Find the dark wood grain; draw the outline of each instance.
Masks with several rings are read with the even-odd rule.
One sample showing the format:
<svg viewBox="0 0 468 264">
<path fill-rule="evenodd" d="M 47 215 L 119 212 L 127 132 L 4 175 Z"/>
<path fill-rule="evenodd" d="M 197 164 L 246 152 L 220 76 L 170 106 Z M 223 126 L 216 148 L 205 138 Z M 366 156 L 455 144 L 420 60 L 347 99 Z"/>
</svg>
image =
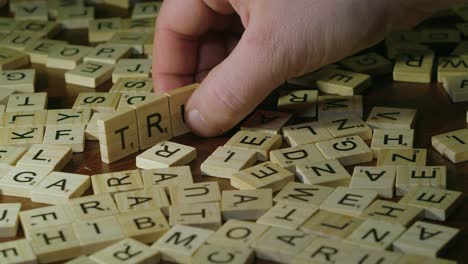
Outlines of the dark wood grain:
<svg viewBox="0 0 468 264">
<path fill-rule="evenodd" d="M 380 106 L 418 108 L 418 115 L 415 127 L 415 147 L 428 149 L 428 165 L 443 165 L 447 167 L 448 175 L 448 188 L 468 193 L 468 162 L 453 164 L 431 148 L 430 139 L 434 135 L 466 127 L 466 111 L 468 107 L 468 103 L 451 103 L 441 86 L 436 83 L 430 84 L 397 83 L 392 81 L 390 76 L 373 79 L 373 85 L 364 95 L 364 118 L 368 115 L 372 106 Z M 64 84 L 63 70 L 49 70 L 40 65 L 32 65 L 38 72 L 37 91 L 47 91 L 49 96 L 49 109 L 70 108 L 78 92 L 92 92 L 92 89 Z M 73 159 L 64 169 L 64 171 L 90 175 L 115 171 L 135 169 L 135 154 L 112 164 L 105 164 L 100 161 L 99 145 L 97 141 L 88 141 L 85 148 L 85 152 L 73 154 Z M 217 146 L 223 145 L 229 136 L 208 139 L 200 138 L 191 134 L 187 134 L 173 139 L 173 141 L 196 147 L 199 156 L 191 165 L 195 181 L 218 180 L 223 190 L 231 188 L 227 180 L 201 176 L 199 166 Z M 462 231 L 457 240 L 443 256 L 464 263 L 468 263 L 468 199 L 465 193 L 461 205 L 449 218 L 444 224 L 461 229 Z M 58 38 L 67 40 L 75 44 L 85 44 L 87 30 L 75 30 L 62 33 Z M 19 202 L 23 204 L 22 210 L 30 209 L 44 206 L 46 205 L 34 203 L 28 199 L 5 196 L 0 196 L 0 203 Z M 112 84 L 108 82 L 99 87 L 96 91 L 107 91 Z M 17 238 L 23 237 L 21 229 Z M 0 242 L 5 241 L 12 239 L 0 239 Z M 373 165 L 376 163 L 372 162 L 365 165 Z M 352 172 L 352 167 L 347 168 Z M 89 189 L 88 194 L 92 193 Z"/>
</svg>

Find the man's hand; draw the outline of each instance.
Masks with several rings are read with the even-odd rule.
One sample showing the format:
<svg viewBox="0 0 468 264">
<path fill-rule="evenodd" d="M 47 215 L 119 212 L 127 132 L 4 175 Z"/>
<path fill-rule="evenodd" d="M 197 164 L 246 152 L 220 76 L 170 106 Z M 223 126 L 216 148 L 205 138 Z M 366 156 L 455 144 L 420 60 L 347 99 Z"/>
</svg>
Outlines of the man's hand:
<svg viewBox="0 0 468 264">
<path fill-rule="evenodd" d="M 163 92 L 196 82 L 201 82 L 200 87 L 196 90 L 186 106 L 186 119 L 193 132 L 203 136 L 215 136 L 229 130 L 253 110 L 274 89 L 288 79 L 317 69 L 326 64 L 331 63 L 373 44 L 380 40 L 391 30 L 414 24 L 427 14 L 427 10 L 416 9 L 407 3 L 412 0 L 210 0 L 165 0 L 160 11 L 155 32 L 154 50 L 153 75 L 158 92 Z M 413 0 L 417 2 L 431 2 L 428 0 Z"/>
</svg>

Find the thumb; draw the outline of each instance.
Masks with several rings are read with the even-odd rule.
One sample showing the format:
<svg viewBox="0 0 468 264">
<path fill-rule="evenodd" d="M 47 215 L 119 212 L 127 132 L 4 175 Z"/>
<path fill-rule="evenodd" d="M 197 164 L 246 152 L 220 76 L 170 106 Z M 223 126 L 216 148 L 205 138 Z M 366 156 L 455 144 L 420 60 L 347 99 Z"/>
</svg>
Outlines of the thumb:
<svg viewBox="0 0 468 264">
<path fill-rule="evenodd" d="M 268 96 L 270 92 L 286 80 L 285 73 L 280 70 L 280 60 L 275 58 L 271 43 L 245 31 L 237 46 L 225 60 L 214 68 L 210 72 L 195 91 L 187 103 L 186 110 L 187 123 L 194 133 L 206 137 L 219 135 L 230 129 L 240 121 Z"/>
</svg>

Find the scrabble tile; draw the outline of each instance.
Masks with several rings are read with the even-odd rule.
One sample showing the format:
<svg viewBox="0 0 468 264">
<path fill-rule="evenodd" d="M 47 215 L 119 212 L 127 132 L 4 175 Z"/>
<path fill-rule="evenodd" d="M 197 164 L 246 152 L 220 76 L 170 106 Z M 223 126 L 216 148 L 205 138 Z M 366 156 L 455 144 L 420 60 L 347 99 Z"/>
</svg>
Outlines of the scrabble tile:
<svg viewBox="0 0 468 264">
<path fill-rule="evenodd" d="M 308 184 L 296 182 L 290 182 L 278 193 L 274 196 L 273 200 L 275 203 L 284 202 L 301 202 L 313 205 L 318 206 L 334 191 L 334 188 L 325 186 Z"/>
<path fill-rule="evenodd" d="M 72 45 L 68 44 L 56 48 L 51 50 L 48 54 L 48 56 L 46 60 L 46 64 L 47 68 L 54 68 L 67 70 L 71 70 L 78 66 L 83 60 L 86 55 L 91 52 L 92 48 L 90 47 L 78 45 Z"/>
<path fill-rule="evenodd" d="M 61 126 L 47 126 L 44 134 L 43 143 L 45 145 L 57 145 L 70 147 L 72 150 L 72 152 L 83 152 L 85 143 L 85 125 L 78 126 L 80 125 L 63 125 Z"/>
<path fill-rule="evenodd" d="M 345 242 L 353 244 L 357 246 L 369 248 L 379 250 L 383 250 L 387 249 L 391 246 L 393 241 L 399 237 L 405 230 L 405 228 L 398 224 L 393 224 L 386 222 L 369 219 L 365 221 L 344 240 Z"/>
<path fill-rule="evenodd" d="M 16 165 L 17 161 L 23 156 L 26 151 L 26 148 L 13 146 L 1 145 L 0 148 L 0 166 L 11 166 Z"/>
<path fill-rule="evenodd" d="M 341 164 L 345 166 L 368 162 L 372 160 L 373 155 L 371 150 L 363 140 L 358 136 L 349 136 L 351 137 L 341 138 L 319 142 L 316 145 L 327 159 L 337 159 Z"/>
<path fill-rule="evenodd" d="M 309 123 L 305 123 L 283 127 L 282 132 L 285 140 L 291 147 L 307 144 L 314 143 L 326 140 L 333 139 L 332 135 L 327 128 L 324 127 L 321 123 L 317 122 L 311 122 Z"/>
<path fill-rule="evenodd" d="M 133 94 L 138 94 L 142 93 L 143 94 L 152 93 L 153 91 L 153 79 L 151 78 L 129 78 L 123 77 L 118 80 L 112 87 L 109 91 L 109 92 L 113 92 Z"/>
<path fill-rule="evenodd" d="M 110 113 L 114 112 L 117 107 L 120 98 L 120 94 L 114 93 L 79 93 L 73 105 L 73 109 L 77 110 L 90 109 L 94 112 L 106 113 Z"/>
<path fill-rule="evenodd" d="M 30 166 L 16 166 L 10 170 L 7 174 L 0 179 L 0 186 L 1 194 L 4 195 L 20 197 L 30 198 L 30 192 L 51 172 L 52 168 L 48 167 Z"/>
<path fill-rule="evenodd" d="M 210 230 L 199 228 L 180 225 L 176 225 L 167 232 L 157 241 L 150 247 L 160 251 L 162 260 L 167 261 L 181 263 L 190 263 L 190 259 L 196 252 L 214 232 Z"/>
<path fill-rule="evenodd" d="M 397 56 L 395 64 L 393 71 L 393 80 L 396 81 L 406 82 L 425 83 L 430 83 L 431 81 L 432 70 L 434 63 L 434 54 L 432 51 L 424 50 L 415 51 L 402 55 L 401 54 Z"/>
<path fill-rule="evenodd" d="M 39 144 L 35 144 L 29 149 L 17 163 L 18 165 L 25 166 L 34 166 L 48 168 L 51 170 L 61 170 L 72 158 L 72 152 L 70 147 L 65 146 L 45 145 Z"/>
<path fill-rule="evenodd" d="M 71 225 L 61 225 L 57 226 L 53 226 L 41 228 L 31 231 L 30 237 L 30 241 L 33 251 L 36 255 L 39 262 L 42 263 L 54 262 L 66 260 L 81 255 L 81 250 L 79 242 L 75 233 L 73 230 Z"/>
<path fill-rule="evenodd" d="M 409 264 L 418 263 L 437 264 L 455 264 L 458 262 L 454 261 L 445 259 L 428 257 L 420 255 L 412 254 L 404 254 L 406 255 L 402 255 L 400 259 L 398 260 L 397 264 Z"/>
<path fill-rule="evenodd" d="M 464 102 L 468 100 L 468 94 L 466 91 L 465 87 L 468 83 L 468 81 L 467 74 L 459 74 L 461 75 L 452 76 L 448 76 L 442 80 L 444 89 L 447 93 L 452 101 L 453 102 L 455 103 L 460 102 Z"/>
<path fill-rule="evenodd" d="M 39 110 L 46 109 L 47 103 L 47 93 L 42 92 L 40 93 L 29 93 L 17 94 L 10 96 L 7 105 L 6 112 L 35 110 Z"/>
<path fill-rule="evenodd" d="M 91 109 L 54 109 L 52 110 L 48 110 L 47 113 L 46 125 L 49 126 L 76 125 L 74 126 L 86 125 L 89 123 L 91 116 Z"/>
<path fill-rule="evenodd" d="M 466 143 L 468 140 L 468 129 L 462 129 L 453 131 L 434 136 L 431 137 L 431 143 L 434 148 L 442 155 L 450 160 L 451 162 L 456 163 L 462 162 L 468 160 L 468 148 Z"/>
<path fill-rule="evenodd" d="M 134 170 L 130 170 L 122 171 L 100 174 L 92 175 L 91 178 L 93 190 L 94 194 L 98 194 L 109 193 L 113 194 L 118 192 L 134 190 L 143 188 L 143 184 L 140 171 L 138 169 Z"/>
<path fill-rule="evenodd" d="M 158 14 L 162 3 L 158 2 L 143 2 L 139 3 L 136 3 L 133 8 L 131 16 L 133 18 L 149 18 L 156 17 Z"/>
<path fill-rule="evenodd" d="M 336 69 L 324 69 L 320 71 L 320 76 L 317 82 L 317 86 L 320 91 L 324 93 L 340 95 L 345 96 L 349 96 L 362 93 L 365 90 L 370 87 L 371 83 L 371 76 L 366 74 L 359 73 L 348 71 Z"/>
<path fill-rule="evenodd" d="M 72 8 L 79 9 L 83 7 L 84 7 L 85 1 L 83 0 L 55 0 L 53 1 L 49 1 L 48 3 L 49 13 L 51 17 L 56 19 L 58 15 L 59 9 L 64 8 Z M 94 1 L 95 4 L 97 2 L 95 1 Z M 93 3 L 92 2 L 88 2 L 91 3 Z"/>
<path fill-rule="evenodd" d="M 126 238 L 103 249 L 91 255 L 90 258 L 98 263 L 159 263 L 160 257 L 160 253 L 155 249 L 151 248 L 143 243 L 130 238 Z"/>
<path fill-rule="evenodd" d="M 388 129 L 410 129 L 413 125 L 416 116 L 417 110 L 415 109 L 396 108 L 384 107 L 373 107 L 371 112 L 366 122 L 369 126 L 373 128 Z"/>
<path fill-rule="evenodd" d="M 73 223 L 72 226 L 81 247 L 82 252 L 85 254 L 90 254 L 100 250 L 124 238 L 125 237 L 122 228 L 117 220 L 116 216 L 106 216 L 97 218 L 79 221 Z"/>
<path fill-rule="evenodd" d="M 78 8 L 74 6 L 70 7 L 64 7 L 58 8 L 57 13 L 56 21 L 60 24 L 62 28 L 67 29 L 79 29 L 88 28 L 91 20 L 93 20 L 95 15 L 95 9 L 92 7 L 82 7 Z"/>
<path fill-rule="evenodd" d="M 14 30 L 17 25 L 16 26 L 16 22 L 13 17 L 3 17 L 1 18 L 0 19 L 0 32 L 6 34 Z M 10 1 L 10 6 L 14 5 L 14 1 Z M 2 3 L 6 4 L 8 2 L 4 1 Z"/>
<path fill-rule="evenodd" d="M 130 48 L 111 44 L 107 43 L 105 44 L 100 44 L 95 47 L 92 51 L 91 50 L 85 58 L 84 56 L 84 62 L 97 62 L 115 65 L 120 59 L 128 57 L 130 54 Z"/>
<path fill-rule="evenodd" d="M 157 97 L 152 93 L 149 93 L 145 94 L 123 94 L 121 95 L 117 109 L 118 110 L 129 108 L 131 108 L 135 105 L 149 100 L 155 97 Z"/>
<path fill-rule="evenodd" d="M 353 231 L 364 221 L 358 218 L 346 215 L 334 213 L 322 210 L 320 210 L 313 215 L 300 226 L 298 229 L 306 233 L 311 233 L 328 238 L 342 240 L 353 232 Z"/>
<path fill-rule="evenodd" d="M 212 235 L 208 238 L 207 243 L 210 244 L 216 244 L 225 246 L 230 247 L 250 247 L 254 241 L 258 239 L 263 233 L 269 229 L 269 226 L 264 225 L 245 221 L 230 219 L 220 228 Z"/>
<path fill-rule="evenodd" d="M 214 181 L 209 182 L 203 182 L 197 183 L 176 185 L 169 188 L 172 205 L 185 204 L 191 204 L 211 202 L 217 202 L 221 201 L 221 194 L 218 182 Z"/>
<path fill-rule="evenodd" d="M 359 55 L 347 58 L 339 62 L 342 65 L 353 72 L 369 74 L 373 76 L 387 74 L 392 72 L 393 66 L 392 62 L 380 55 L 374 52 L 370 52 L 362 55 Z"/>
<path fill-rule="evenodd" d="M 334 263 L 340 258 L 345 256 L 349 256 L 353 249 L 356 250 L 353 246 L 348 244 L 341 241 L 332 240 L 324 238 L 316 238 L 301 252 L 297 254 L 291 263 L 295 264 L 312 263 Z"/>
<path fill-rule="evenodd" d="M 377 198 L 377 192 L 373 191 L 358 189 L 352 189 L 344 187 L 337 187 L 335 191 L 320 205 L 320 209 L 328 211 L 357 217 L 361 215 L 366 208 Z"/>
<path fill-rule="evenodd" d="M 150 59 L 137 59 L 135 58 L 131 59 L 127 59 L 123 58 L 118 61 L 112 74 L 112 82 L 115 83 L 121 78 L 126 77 L 143 78 L 147 78 L 151 76 L 151 67 L 152 63 Z"/>
<path fill-rule="evenodd" d="M 334 160 L 311 162 L 306 165 L 301 165 L 297 166 L 296 171 L 296 175 L 300 181 L 306 184 L 318 184 L 333 187 L 345 185 L 346 186 L 348 185 L 351 178 L 351 176 L 343 166 L 341 163 L 333 159 Z"/>
<path fill-rule="evenodd" d="M 421 42 L 424 43 L 455 43 L 460 41 L 460 33 L 458 30 L 454 29 L 422 29 L 420 35 L 421 33 Z"/>
<path fill-rule="evenodd" d="M 35 144 L 39 144 L 43 142 L 44 126 L 30 126 L 28 127 L 20 127 L 0 128 L 0 143 L 3 145 L 11 145 L 21 147 L 29 147 Z"/>
<path fill-rule="evenodd" d="M 54 206 L 49 206 L 23 211 L 19 214 L 23 230 L 27 238 L 30 239 L 31 232 L 37 229 L 46 228 L 51 226 L 55 226 L 66 225 L 71 224 L 75 219 L 70 209 L 67 205 L 56 205 Z"/>
<path fill-rule="evenodd" d="M 206 263 L 213 264 L 221 262 L 232 264 L 250 264 L 254 263 L 255 255 L 253 250 L 249 248 L 233 248 L 225 247 L 217 245 L 209 245 L 205 244 L 200 247 L 195 254 L 192 259 L 192 264 L 204 264 Z"/>
<path fill-rule="evenodd" d="M 239 131 L 225 143 L 225 146 L 235 148 L 240 148 L 254 150 L 257 152 L 257 159 L 260 161 L 265 161 L 269 159 L 269 152 L 272 150 L 277 149 L 282 145 L 282 140 L 281 136 L 258 132 L 250 131 Z"/>
<path fill-rule="evenodd" d="M 280 166 L 293 172 L 295 171 L 297 166 L 309 164 L 315 162 L 326 161 L 326 158 L 324 156 L 316 146 L 315 144 L 307 144 L 303 145 L 274 150 L 270 152 L 270 160 L 274 163 Z"/>
<path fill-rule="evenodd" d="M 388 263 L 396 263 L 402 256 L 401 254 L 388 251 L 380 250 L 376 250 L 359 247 L 358 250 L 352 250 L 346 255 L 340 255 L 337 259 L 335 263 L 338 264 L 352 263 L 356 264 L 361 263 L 379 263 L 383 264 Z"/>
<path fill-rule="evenodd" d="M 419 208 L 389 201 L 381 200 L 376 200 L 363 212 L 362 217 L 367 219 L 371 219 L 379 221 L 383 221 L 388 223 L 401 225 L 407 227 L 416 221 L 421 219 L 423 215 L 423 210 Z"/>
<path fill-rule="evenodd" d="M 214 230 L 217 230 L 221 225 L 221 213 L 220 204 L 217 202 L 213 202 L 211 203 L 204 203 L 182 204 L 172 205 L 169 210 L 169 222 L 171 226 L 180 225 L 191 226 Z"/>
<path fill-rule="evenodd" d="M 126 237 L 130 237 L 144 243 L 152 243 L 156 241 L 170 229 L 169 225 L 165 217 L 160 210 L 150 209 L 141 210 L 131 211 L 124 213 L 119 214 L 117 217 L 120 224 Z"/>
<path fill-rule="evenodd" d="M 14 237 L 16 236 L 19 224 L 19 212 L 21 207 L 21 203 L 1 203 L 0 206 L 0 237 L 4 238 L 5 237 Z"/>
<path fill-rule="evenodd" d="M 363 109 L 362 96 L 358 95 L 352 96 L 318 96 L 318 112 L 319 120 L 326 118 L 341 116 L 356 116 L 362 118 Z"/>
<path fill-rule="evenodd" d="M 131 18 L 129 19 L 124 19 L 122 22 L 123 26 L 123 30 L 121 31 L 130 32 L 142 32 L 147 34 L 150 33 L 154 33 L 155 21 L 157 21 L 153 18 Z"/>
<path fill-rule="evenodd" d="M 30 244 L 28 240 L 23 239 L 16 240 L 5 242 L 0 243 L 0 252 L 3 252 L 0 256 L 0 262 L 5 263 L 37 263 L 37 258 L 32 249 Z"/>
<path fill-rule="evenodd" d="M 15 29 L 16 32 L 27 33 L 33 33 L 41 37 L 48 37 L 52 38 L 53 37 L 58 33 L 59 33 L 60 29 L 59 25 L 55 22 L 51 21 L 27 20 L 24 20 L 26 21 L 19 21 Z"/>
<path fill-rule="evenodd" d="M 107 41 L 112 38 L 113 34 L 122 28 L 122 19 L 118 17 L 113 17 L 109 18 L 103 18 L 91 20 L 89 23 L 88 34 L 88 39 L 90 43 L 94 43 Z"/>
<path fill-rule="evenodd" d="M 24 50 L 28 45 L 40 39 L 42 37 L 36 33 L 26 32 L 13 31 L 6 36 L 0 40 L 0 46 L 3 48 L 9 48 L 14 49 L 20 51 Z"/>
<path fill-rule="evenodd" d="M 283 112 L 294 113 L 295 116 L 302 117 L 306 117 L 315 118 L 317 115 L 317 104 L 318 90 L 294 90 L 292 91 L 288 91 L 281 95 L 278 100 L 278 110 Z"/>
<path fill-rule="evenodd" d="M 101 160 L 106 163 L 111 163 L 121 159 L 139 151 L 138 128 L 136 118 L 136 112 L 132 108 L 127 110 L 121 110 L 101 118 L 97 121 L 99 137 Z"/>
<path fill-rule="evenodd" d="M 256 220 L 260 217 L 266 212 L 273 206 L 272 195 L 271 189 L 259 189 L 257 190 L 226 190 L 222 191 L 221 212 L 222 210 L 223 219 L 230 220 L 228 219 L 249 220 Z"/>
<path fill-rule="evenodd" d="M 48 176 L 43 179 L 31 192 L 31 200 L 34 202 L 48 204 L 61 204 L 66 203 L 69 199 L 77 197 L 83 195 L 90 185 L 90 181 L 89 176 L 80 174 L 69 173 L 61 172 L 51 172 Z"/>
<path fill-rule="evenodd" d="M 426 165 L 426 161 L 427 149 L 414 149 L 380 149 L 378 152 L 377 166 L 422 166 Z"/>
<path fill-rule="evenodd" d="M 364 141 L 372 138 L 372 129 L 363 121 L 359 118 L 355 117 L 336 117 L 322 122 L 323 126 L 328 129 L 331 134 L 334 138 L 337 138 L 357 135 L 361 137 Z"/>
<path fill-rule="evenodd" d="M 99 133 L 97 124 L 97 120 L 105 117 L 106 116 L 112 114 L 110 113 L 96 113 L 98 112 L 94 113 L 93 114 L 88 124 L 85 129 L 85 139 L 89 141 L 92 140 L 99 140 Z M 85 110 L 89 110 L 90 112 L 90 109 L 82 109 Z M 82 111 L 80 110 L 75 110 L 78 111 Z"/>
<path fill-rule="evenodd" d="M 5 127 L 38 126 L 43 126 L 46 122 L 47 110 L 28 110 L 26 111 L 5 112 L 3 115 L 3 126 Z"/>
<path fill-rule="evenodd" d="M 99 62 L 94 61 L 90 62 L 86 62 L 82 63 L 73 69 L 65 73 L 65 83 L 72 84 L 82 86 L 90 88 L 95 88 L 99 86 L 104 83 L 111 78 L 112 71 L 114 67 L 112 64 L 110 64 Z"/>
<path fill-rule="evenodd" d="M 1 72 L 0 79 L 0 89 L 6 88 L 11 89 L 19 93 L 34 93 L 35 89 L 36 73 L 36 69 L 23 69 L 19 70 L 6 70 Z"/>
<path fill-rule="evenodd" d="M 230 182 L 232 186 L 238 189 L 244 190 L 259 189 L 271 188 L 273 192 L 279 191 L 281 189 L 288 183 L 294 180 L 294 174 L 287 170 L 269 161 L 257 165 L 240 171 L 232 176 Z"/>
<path fill-rule="evenodd" d="M 0 89 L 0 102 L 2 105 L 3 111 L 1 112 L 4 112 L 6 107 L 5 105 L 8 103 L 9 97 L 11 95 L 16 91 L 9 89 Z M 0 56 L 1 58 L 1 53 Z"/>
<path fill-rule="evenodd" d="M 145 187 L 158 186 L 164 187 L 167 193 L 170 186 L 176 186 L 182 184 L 192 184 L 193 182 L 192 174 L 189 166 L 175 166 L 177 167 L 162 168 L 147 170 L 142 170 L 142 176 L 143 182 Z"/>
<path fill-rule="evenodd" d="M 377 192 L 379 197 L 390 199 L 393 198 L 395 186 L 396 171 L 396 167 L 368 167 L 356 166 L 353 173 L 349 187 L 349 188 L 354 189 L 360 189 L 369 190 Z"/>
<path fill-rule="evenodd" d="M 282 127 L 288 123 L 292 116 L 292 114 L 280 112 L 263 110 L 257 110 L 244 122 L 243 122 L 240 129 L 246 131 L 250 131 L 266 133 L 273 134 L 279 134 Z"/>
<path fill-rule="evenodd" d="M 13 49 L 7 48 L 2 47 L 1 51 L 0 52 L 0 70 L 11 70 L 26 66 L 29 64 L 29 59 L 28 55 L 22 52 Z"/>
<path fill-rule="evenodd" d="M 136 157 L 136 165 L 138 168 L 145 169 L 166 168 L 166 167 L 186 165 L 193 161 L 197 157 L 197 152 L 195 148 L 188 146 L 168 141 L 163 141 L 150 148 L 145 151 Z"/>
<path fill-rule="evenodd" d="M 456 56 L 451 56 L 453 57 L 440 57 L 438 61 L 437 76 L 437 78 L 438 82 L 442 82 L 446 77 L 462 74 L 468 73 L 468 62 L 465 58 Z"/>
<path fill-rule="evenodd" d="M 147 37 L 153 37 L 153 34 L 145 34 L 141 32 L 134 32 L 120 31 L 115 33 L 112 37 L 107 43 L 119 46 L 129 47 L 131 49 L 131 53 L 135 55 L 142 54 L 143 54 L 143 46 L 146 41 Z"/>
<path fill-rule="evenodd" d="M 171 121 L 172 132 L 174 137 L 187 133 L 190 131 L 185 122 L 185 107 L 187 102 L 195 90 L 199 86 L 198 82 L 193 84 L 182 87 L 177 88 L 165 93 L 165 94 L 169 99 L 169 105 Z"/>
<path fill-rule="evenodd" d="M 401 204 L 420 208 L 424 210 L 424 217 L 428 219 L 438 220 L 441 221 L 445 221 L 455 208 L 460 204 L 461 200 L 461 192 L 427 187 L 417 187 L 415 188 L 411 188 L 408 192 L 399 202 Z"/>
<path fill-rule="evenodd" d="M 414 140 L 414 129 L 374 129 L 374 133 L 372 137 L 371 150 L 372 148 L 374 158 L 378 158 L 378 153 L 380 149 L 399 148 L 412 148 Z"/>
<path fill-rule="evenodd" d="M 27 3 L 25 2 L 21 3 L 20 1 L 20 3 L 14 5 L 14 14 L 15 20 L 31 20 L 48 21 L 48 12 L 47 3 L 45 2 L 31 2 Z"/>
<path fill-rule="evenodd" d="M 258 219 L 257 219 L 256 223 L 293 230 L 296 230 L 300 226 L 309 218 L 318 211 L 318 207 L 314 205 L 305 203 L 289 202 L 279 202 Z"/>
<path fill-rule="evenodd" d="M 68 203 L 68 205 L 73 214 L 75 220 L 86 220 L 90 219 L 118 214 L 118 210 L 110 194 L 102 194 L 98 195 L 94 195 L 71 199 Z"/>
<path fill-rule="evenodd" d="M 254 242 L 252 246 L 256 253 L 257 259 L 265 260 L 282 263 L 288 263 L 298 254 L 304 250 L 316 237 L 315 235 L 308 234 L 295 230 L 291 230 L 275 227 L 271 227 L 259 238 Z"/>
<path fill-rule="evenodd" d="M 127 212 L 140 210 L 153 209 L 160 209 L 164 212 L 168 212 L 170 204 L 167 196 L 165 192 L 163 187 L 156 187 L 120 192 L 114 193 L 114 199 L 120 212 Z"/>
<path fill-rule="evenodd" d="M 96 264 L 98 263 L 93 260 L 91 260 L 88 256 L 84 255 L 78 257 L 73 259 L 66 262 L 64 263 L 67 264 Z"/>
<path fill-rule="evenodd" d="M 417 43 L 413 43 L 404 41 L 402 42 L 397 42 L 389 44 L 389 43 L 386 44 L 387 52 L 387 57 L 393 60 L 400 59 L 400 65 L 404 65 L 403 61 L 411 61 L 410 57 L 411 55 L 416 56 L 427 54 L 431 54 L 432 50 L 426 45 L 424 45 Z M 411 63 L 405 65 L 411 67 Z M 418 63 L 413 67 L 417 67 Z M 400 75 L 403 72 L 399 72 Z M 414 61 L 414 56 L 413 59 Z"/>
<path fill-rule="evenodd" d="M 225 178 L 230 179 L 234 173 L 236 173 L 243 169 L 253 166 L 257 160 L 257 154 L 254 150 L 244 149 L 237 149 L 228 147 L 220 146 L 201 164 L 200 168 L 202 175 L 204 175 L 221 178 Z"/>
<path fill-rule="evenodd" d="M 30 43 L 24 48 L 23 52 L 28 54 L 29 55 L 29 59 L 31 63 L 41 64 L 45 64 L 48 56 L 49 51 L 50 51 L 59 47 L 66 44 L 66 41 L 59 40 L 45 39 L 40 39 Z"/>
<path fill-rule="evenodd" d="M 420 221 L 415 223 L 395 241 L 393 243 L 393 250 L 399 252 L 406 254 L 413 254 L 422 255 L 430 257 L 436 257 L 446 249 L 449 244 L 460 231 L 459 229 Z"/>
<path fill-rule="evenodd" d="M 403 167 L 398 167 L 397 171 L 396 184 L 395 182 L 396 192 L 397 196 L 403 196 L 408 192 L 410 188 L 415 187 L 430 187 L 442 189 L 446 189 L 447 183 L 447 174 L 445 166 L 405 166 Z"/>
</svg>

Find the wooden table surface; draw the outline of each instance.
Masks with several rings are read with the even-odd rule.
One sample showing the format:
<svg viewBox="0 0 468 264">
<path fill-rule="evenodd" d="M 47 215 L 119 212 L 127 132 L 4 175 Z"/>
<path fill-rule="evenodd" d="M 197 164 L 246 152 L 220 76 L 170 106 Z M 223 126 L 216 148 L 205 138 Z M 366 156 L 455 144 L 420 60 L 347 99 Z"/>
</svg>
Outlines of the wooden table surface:
<svg viewBox="0 0 468 264">
<path fill-rule="evenodd" d="M 460 191 L 464 193 L 461 204 L 443 225 L 453 226 L 462 230 L 457 240 L 443 257 L 459 261 L 461 263 L 468 263 L 468 195 L 468 162 L 454 164 L 444 158 L 431 147 L 431 136 L 458 129 L 466 128 L 466 111 L 468 107 L 468 103 L 451 103 L 447 95 L 441 86 L 436 83 L 430 84 L 398 83 L 392 82 L 391 75 L 374 79 L 372 87 L 363 94 L 364 110 L 365 119 L 373 106 L 386 106 L 391 107 L 414 108 L 418 109 L 418 114 L 415 126 L 415 148 L 428 148 L 427 165 L 447 165 L 448 179 L 448 189 Z M 75 98 L 79 92 L 93 92 L 93 89 L 64 84 L 63 70 L 50 70 L 41 65 L 32 65 L 38 72 L 38 78 L 37 91 L 47 91 L 49 96 L 48 109 L 71 108 Z M 64 171 L 90 175 L 108 172 L 135 169 L 135 154 L 117 162 L 110 164 L 102 163 L 100 159 L 99 145 L 97 141 L 87 141 L 84 153 L 74 153 L 72 161 L 65 167 Z M 230 135 L 215 138 L 205 139 L 189 134 L 172 139 L 173 141 L 192 146 L 197 149 L 198 157 L 191 165 L 195 181 L 219 181 L 222 189 L 232 189 L 227 180 L 210 177 L 200 176 L 200 164 L 219 146 L 224 144 Z M 58 38 L 65 39 L 74 44 L 85 44 L 87 32 L 83 30 L 75 30 L 62 33 Z M 0 203 L 15 202 L 22 202 L 22 210 L 45 206 L 23 198 L 4 196 L 0 196 Z M 98 88 L 97 91 L 107 91 L 112 85 L 109 81 Z M 24 237 L 21 229 L 15 239 Z M 375 165 L 374 161 L 363 165 Z M 0 242 L 13 239 L 0 239 Z M 352 166 L 347 168 L 352 173 Z M 86 193 L 91 195 L 91 189 Z"/>
</svg>

